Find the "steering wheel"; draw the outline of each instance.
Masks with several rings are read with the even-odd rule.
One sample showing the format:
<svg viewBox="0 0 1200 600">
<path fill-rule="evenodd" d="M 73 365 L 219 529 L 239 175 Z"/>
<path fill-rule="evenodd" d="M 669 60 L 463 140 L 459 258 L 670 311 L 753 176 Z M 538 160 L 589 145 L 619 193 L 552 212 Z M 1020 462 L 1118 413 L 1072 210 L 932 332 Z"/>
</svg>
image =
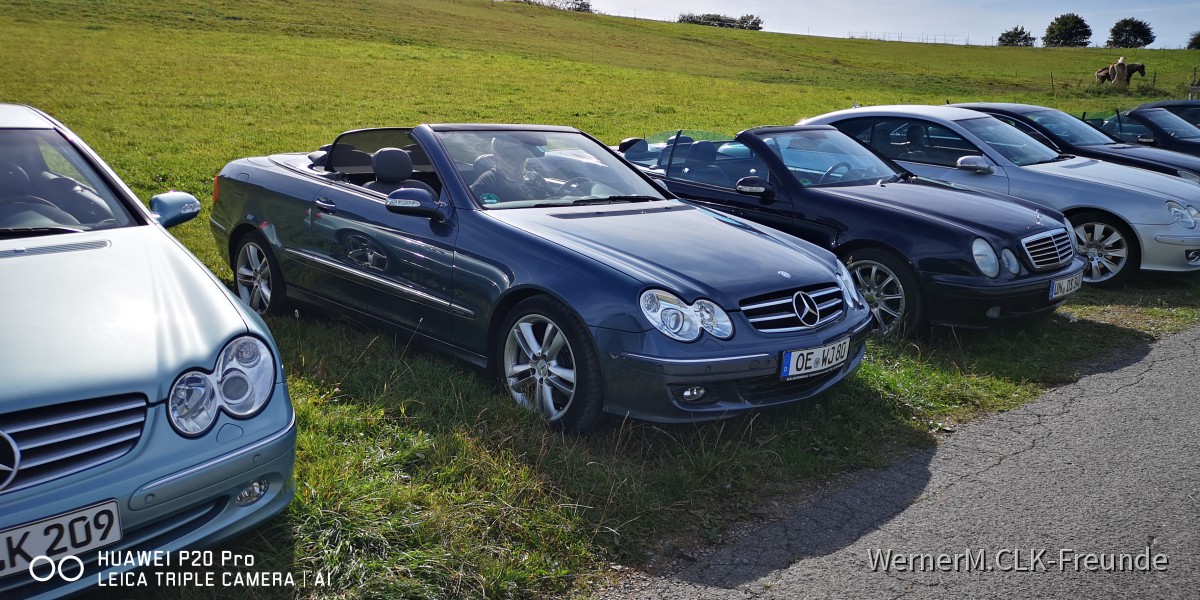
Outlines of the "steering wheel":
<svg viewBox="0 0 1200 600">
<path fill-rule="evenodd" d="M 828 168 L 823 174 L 818 181 L 818 183 L 822 183 L 831 177 L 836 172 L 841 169 L 844 169 L 847 174 L 852 169 L 852 165 L 847 162 L 842 161 L 835 164 Z M 841 175 L 844 176 L 845 172 Z"/>
<path fill-rule="evenodd" d="M 40 197 L 31 195 L 17 195 L 0 199 L 0 206 L 19 204 L 42 204 L 57 208 L 59 207 L 50 201 Z"/>
<path fill-rule="evenodd" d="M 595 181 L 587 177 L 575 177 L 563 183 L 552 195 L 552 197 L 559 197 L 563 195 L 563 192 L 570 188 L 577 188 L 584 183 L 587 182 L 595 183 Z M 588 189 L 590 191 L 591 187 L 590 185 Z"/>
<path fill-rule="evenodd" d="M 30 195 L 17 195 L 0 199 L 0 227 L 43 227 L 52 226 L 66 228 L 79 231 L 75 226 L 81 223 L 74 217 L 46 199 Z M 40 208 L 43 206 L 51 208 Z"/>
</svg>

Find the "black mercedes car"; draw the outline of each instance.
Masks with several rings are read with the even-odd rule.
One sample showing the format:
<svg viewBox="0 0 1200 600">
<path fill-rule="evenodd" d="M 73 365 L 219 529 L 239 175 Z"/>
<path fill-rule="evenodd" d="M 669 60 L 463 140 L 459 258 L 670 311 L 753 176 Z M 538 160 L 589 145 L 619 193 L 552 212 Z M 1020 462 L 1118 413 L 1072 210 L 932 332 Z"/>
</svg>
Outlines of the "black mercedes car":
<svg viewBox="0 0 1200 600">
<path fill-rule="evenodd" d="M 831 126 L 756 127 L 734 136 L 675 133 L 660 141 L 631 138 L 619 145 L 625 157 L 665 183 L 672 192 L 700 204 L 791 233 L 832 251 L 848 264 L 853 280 L 866 298 L 883 332 L 920 330 L 927 324 L 985 327 L 1018 317 L 1052 311 L 1081 286 L 1084 263 L 1077 255 L 1073 228 L 1061 213 L 1011 196 L 974 190 L 915 176 Z"/>
<path fill-rule="evenodd" d="M 1144 106 L 1121 112 L 1099 123 L 1098 127 L 1103 131 L 1123 141 L 1161 148 L 1200 157 L 1200 128 L 1165 108 Z"/>
<path fill-rule="evenodd" d="M 366 324 L 391 331 L 490 371 L 517 404 L 535 411 L 555 427 L 579 433 L 600 424 L 602 413 L 666 422 L 702 421 L 811 398 L 841 381 L 859 366 L 873 318 L 846 269 L 833 254 L 787 234 L 677 200 L 598 141 L 571 127 L 444 124 L 349 131 L 318 151 L 245 158 L 228 163 L 217 177 L 210 222 L 214 238 L 234 271 L 236 292 L 257 312 L 276 312 L 292 301 L 311 303 Z"/>
<path fill-rule="evenodd" d="M 1200 100 L 1161 100 L 1142 104 L 1137 108 L 1161 108 L 1173 113 L 1195 126 L 1200 127 Z"/>
<path fill-rule="evenodd" d="M 955 105 L 988 114 L 1011 125 L 1060 152 L 1131 166 L 1180 177 L 1200 185 L 1200 157 L 1140 144 L 1123 142 L 1069 114 L 1055 109 L 1033 105 L 1010 103 L 963 103 Z"/>
</svg>

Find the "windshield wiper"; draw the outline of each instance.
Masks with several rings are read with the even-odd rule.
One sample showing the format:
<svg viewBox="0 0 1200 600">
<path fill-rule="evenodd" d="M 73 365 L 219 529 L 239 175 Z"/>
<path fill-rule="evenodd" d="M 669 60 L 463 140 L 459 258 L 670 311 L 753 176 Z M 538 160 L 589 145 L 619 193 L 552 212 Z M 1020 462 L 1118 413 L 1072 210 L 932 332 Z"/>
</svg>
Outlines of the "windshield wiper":
<svg viewBox="0 0 1200 600">
<path fill-rule="evenodd" d="M 598 200 L 604 200 L 616 202 L 641 202 L 661 200 L 664 198 L 642 195 L 617 195 L 615 196 L 611 196 Z"/>
<path fill-rule="evenodd" d="M 0 228 L 0 238 L 15 239 L 13 238 L 32 237 L 83 232 L 84 230 L 75 228 L 58 226 L 51 227 L 38 227 Z"/>
</svg>

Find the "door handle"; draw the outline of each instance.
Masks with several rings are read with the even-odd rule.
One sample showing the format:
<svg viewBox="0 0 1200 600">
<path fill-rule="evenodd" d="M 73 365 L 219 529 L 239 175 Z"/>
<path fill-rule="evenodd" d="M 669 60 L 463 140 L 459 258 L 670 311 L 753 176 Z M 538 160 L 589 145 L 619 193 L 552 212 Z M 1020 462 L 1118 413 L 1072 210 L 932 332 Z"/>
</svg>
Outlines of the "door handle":
<svg viewBox="0 0 1200 600">
<path fill-rule="evenodd" d="M 315 205 L 320 211 L 331 214 L 336 212 L 336 204 L 328 199 L 318 197 L 315 201 Z"/>
</svg>

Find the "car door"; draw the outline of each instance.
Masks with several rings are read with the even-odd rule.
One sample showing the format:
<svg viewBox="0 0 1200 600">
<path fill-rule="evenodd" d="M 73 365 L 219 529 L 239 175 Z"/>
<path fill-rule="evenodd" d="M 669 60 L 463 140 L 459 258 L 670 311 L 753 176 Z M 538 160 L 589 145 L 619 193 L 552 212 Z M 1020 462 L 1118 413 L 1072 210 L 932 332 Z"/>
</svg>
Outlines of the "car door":
<svg viewBox="0 0 1200 600">
<path fill-rule="evenodd" d="M 321 190 L 315 201 L 317 213 L 312 230 L 313 248 L 322 266 L 321 293 L 332 301 L 423 335 L 443 339 L 450 339 L 450 309 L 453 292 L 454 247 L 457 230 L 452 224 L 424 216 L 400 214 L 388 210 L 385 194 L 367 189 L 351 176 L 350 181 L 331 183 Z M 418 176 L 438 193 L 443 189 L 420 149 L 409 137 L 388 141 L 386 147 L 404 148 L 413 158 L 414 178 Z M 357 148 L 376 146 L 357 139 Z"/>
<path fill-rule="evenodd" d="M 712 165 L 724 174 L 723 178 L 699 175 L 691 176 L 693 171 L 682 166 L 672 171 L 674 175 L 662 179 L 670 191 L 679 196 L 730 214 L 785 231 L 792 231 L 793 207 L 785 180 L 771 170 L 758 154 L 739 141 L 715 142 L 717 156 Z M 736 188 L 739 179 L 754 176 L 765 179 L 774 191 L 766 197 L 738 192 Z"/>
</svg>

